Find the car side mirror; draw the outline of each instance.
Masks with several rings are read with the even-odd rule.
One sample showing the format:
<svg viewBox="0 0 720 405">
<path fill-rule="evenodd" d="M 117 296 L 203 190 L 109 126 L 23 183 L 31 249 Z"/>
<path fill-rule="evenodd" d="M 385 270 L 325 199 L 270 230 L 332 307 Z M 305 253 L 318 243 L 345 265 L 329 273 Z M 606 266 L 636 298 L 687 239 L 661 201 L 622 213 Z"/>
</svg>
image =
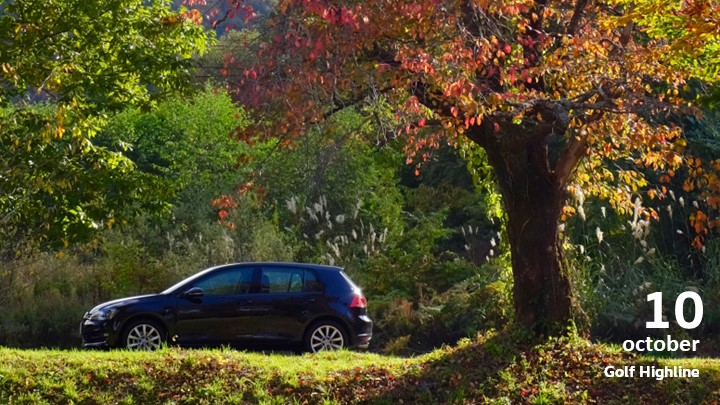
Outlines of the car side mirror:
<svg viewBox="0 0 720 405">
<path fill-rule="evenodd" d="M 201 288 L 197 287 L 193 287 L 181 294 L 182 299 L 183 298 L 190 299 L 198 299 L 204 296 L 204 290 Z"/>
</svg>

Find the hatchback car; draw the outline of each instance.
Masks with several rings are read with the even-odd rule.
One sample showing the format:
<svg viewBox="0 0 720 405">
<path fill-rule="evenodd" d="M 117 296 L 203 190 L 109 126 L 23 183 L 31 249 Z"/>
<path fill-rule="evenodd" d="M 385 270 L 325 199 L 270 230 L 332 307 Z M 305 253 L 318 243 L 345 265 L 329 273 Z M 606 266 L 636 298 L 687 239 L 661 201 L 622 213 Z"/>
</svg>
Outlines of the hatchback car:
<svg viewBox="0 0 720 405">
<path fill-rule="evenodd" d="M 190 347 L 228 345 L 237 347 L 264 346 L 276 344 L 290 344 L 311 352 L 352 346 L 366 348 L 371 340 L 373 324 L 367 313 L 367 302 L 361 291 L 339 267 L 294 263 L 240 263 L 213 267 L 200 272 L 157 294 L 119 299 L 101 304 L 84 314 L 80 330 L 84 347 L 118 347 L 139 350 L 155 350 L 166 342 Z"/>
</svg>

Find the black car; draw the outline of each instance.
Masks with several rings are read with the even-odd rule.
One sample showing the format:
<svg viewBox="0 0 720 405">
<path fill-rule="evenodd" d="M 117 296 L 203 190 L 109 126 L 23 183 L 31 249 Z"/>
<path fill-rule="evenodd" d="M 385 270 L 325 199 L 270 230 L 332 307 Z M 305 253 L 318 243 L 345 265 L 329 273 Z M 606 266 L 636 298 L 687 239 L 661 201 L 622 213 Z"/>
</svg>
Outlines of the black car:
<svg viewBox="0 0 720 405">
<path fill-rule="evenodd" d="M 100 304 L 85 314 L 81 326 L 83 347 L 115 347 L 143 350 L 153 350 L 162 346 L 164 342 L 186 346 L 210 346 L 227 345 L 237 347 L 266 346 L 274 344 L 290 344 L 311 352 L 352 346 L 366 348 L 372 336 L 372 322 L 366 312 L 367 302 L 360 290 L 339 267 L 294 263 L 241 263 L 213 267 L 196 274 L 157 294 L 125 298 Z"/>
</svg>

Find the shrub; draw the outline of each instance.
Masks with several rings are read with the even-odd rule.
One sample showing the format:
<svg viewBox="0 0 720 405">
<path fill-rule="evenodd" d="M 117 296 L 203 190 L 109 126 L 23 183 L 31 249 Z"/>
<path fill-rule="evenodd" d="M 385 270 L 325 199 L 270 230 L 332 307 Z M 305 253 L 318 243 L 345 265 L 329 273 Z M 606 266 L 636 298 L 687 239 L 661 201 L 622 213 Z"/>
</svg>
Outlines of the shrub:
<svg viewBox="0 0 720 405">
<path fill-rule="evenodd" d="M 476 274 L 446 291 L 414 302 L 395 296 L 371 297 L 369 309 L 375 322 L 373 346 L 394 353 L 407 353 L 415 351 L 423 351 L 446 344 L 453 344 L 465 337 L 474 336 L 477 332 L 504 327 L 512 318 L 512 304 L 508 269 L 499 258 L 475 269 Z"/>
</svg>

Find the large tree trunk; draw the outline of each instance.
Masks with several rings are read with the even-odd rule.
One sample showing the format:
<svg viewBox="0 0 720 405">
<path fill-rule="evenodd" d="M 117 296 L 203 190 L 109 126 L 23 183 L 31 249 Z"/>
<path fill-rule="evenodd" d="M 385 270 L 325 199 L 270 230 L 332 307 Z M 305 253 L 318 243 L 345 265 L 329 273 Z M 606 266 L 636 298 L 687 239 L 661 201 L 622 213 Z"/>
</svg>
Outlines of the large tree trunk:
<svg viewBox="0 0 720 405">
<path fill-rule="evenodd" d="M 496 134 L 497 129 L 493 128 L 488 135 L 487 126 L 481 136 L 470 136 L 486 150 L 489 162 L 494 169 L 508 216 L 507 232 L 511 251 L 514 284 L 513 295 L 516 319 L 520 324 L 533 329 L 537 333 L 554 332 L 565 326 L 572 317 L 572 293 L 569 276 L 563 260 L 562 245 L 558 228 L 560 215 L 566 199 L 565 184 L 568 175 L 551 169 L 547 143 L 551 129 L 547 133 L 541 128 L 531 128 L 541 133 L 529 133 L 526 127 L 509 124 L 502 127 L 502 135 Z M 557 163 L 554 168 L 562 167 L 565 171 L 565 164 Z M 562 158 L 570 158 L 563 153 Z"/>
<path fill-rule="evenodd" d="M 523 325 L 542 330 L 563 324 L 571 318 L 571 290 L 568 275 L 562 259 L 562 247 L 558 231 L 559 218 L 565 200 L 564 191 L 557 190 L 552 177 L 536 160 L 542 153 L 542 145 L 530 144 L 523 150 L 499 156 L 491 153 L 491 163 L 495 168 L 508 217 L 507 232 L 511 249 L 514 284 L 513 295 L 517 321 Z"/>
</svg>

